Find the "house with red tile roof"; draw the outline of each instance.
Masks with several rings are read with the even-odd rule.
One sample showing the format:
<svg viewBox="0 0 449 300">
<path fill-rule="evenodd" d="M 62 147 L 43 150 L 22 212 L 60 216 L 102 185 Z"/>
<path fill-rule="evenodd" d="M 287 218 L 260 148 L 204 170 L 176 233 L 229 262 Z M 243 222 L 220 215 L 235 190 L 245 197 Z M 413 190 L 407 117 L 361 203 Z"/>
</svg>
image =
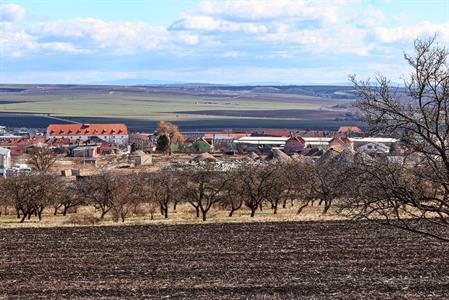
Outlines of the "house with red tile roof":
<svg viewBox="0 0 449 300">
<path fill-rule="evenodd" d="M 301 137 L 291 137 L 285 142 L 284 151 L 284 152 L 288 154 L 293 153 L 298 153 L 304 151 L 306 143 L 306 141 Z"/>
<path fill-rule="evenodd" d="M 3 147 L 8 149 L 11 151 L 11 155 L 15 155 L 14 156 L 23 154 L 29 148 L 35 145 L 43 144 L 45 142 L 45 138 L 42 136 L 35 136 L 31 138 L 15 137 L 17 136 L 9 138 L 3 139 L 0 142 L 0 147 Z"/>
<path fill-rule="evenodd" d="M 329 141 L 329 148 L 334 150 L 338 152 L 340 152 L 346 149 L 350 150 L 354 150 L 354 144 L 349 138 L 341 136 L 338 136 Z"/>
<path fill-rule="evenodd" d="M 126 145 L 128 142 L 128 127 L 124 124 L 49 124 L 46 135 L 47 139 L 69 139 L 73 141 L 79 140 L 86 141 L 96 137 L 106 142 L 121 145 Z"/>
<path fill-rule="evenodd" d="M 338 134 L 346 134 L 357 133 L 361 133 L 363 132 L 359 127 L 353 126 L 341 126 L 337 131 Z"/>
</svg>

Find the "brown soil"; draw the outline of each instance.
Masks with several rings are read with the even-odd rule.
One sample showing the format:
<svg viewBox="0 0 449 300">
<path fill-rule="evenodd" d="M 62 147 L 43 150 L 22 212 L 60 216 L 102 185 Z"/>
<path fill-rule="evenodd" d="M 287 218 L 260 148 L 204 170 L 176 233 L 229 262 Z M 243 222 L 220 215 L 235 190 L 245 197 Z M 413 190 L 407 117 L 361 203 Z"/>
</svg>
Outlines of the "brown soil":
<svg viewBox="0 0 449 300">
<path fill-rule="evenodd" d="M 422 298 L 445 298 L 449 292 L 449 245 L 414 234 L 369 223 L 340 222 L 305 222 L 181 225 L 165 225 L 53 228 L 21 228 L 0 230 L 0 298 L 120 298 L 124 299 L 141 298 L 209 299 L 306 299 L 397 298 L 409 299 Z"/>
</svg>

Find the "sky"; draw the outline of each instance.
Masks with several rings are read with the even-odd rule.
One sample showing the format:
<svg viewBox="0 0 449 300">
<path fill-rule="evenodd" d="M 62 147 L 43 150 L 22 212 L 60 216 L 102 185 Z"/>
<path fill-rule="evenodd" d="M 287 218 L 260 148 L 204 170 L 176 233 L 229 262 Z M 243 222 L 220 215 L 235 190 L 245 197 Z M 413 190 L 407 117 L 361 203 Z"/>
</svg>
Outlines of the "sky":
<svg viewBox="0 0 449 300">
<path fill-rule="evenodd" d="M 235 84 L 343 84 L 348 82 L 348 75 L 355 74 L 364 79 L 381 72 L 395 82 L 401 80 L 409 71 L 402 57 L 404 52 L 411 53 L 414 39 L 437 35 L 438 43 L 449 48 L 449 0 L 249 0 L 245 1 L 231 0 L 210 1 L 190 0 L 114 0 L 110 1 L 92 0 L 26 0 L 10 2 L 0 0 L 0 83 L 55 83 L 83 84 L 148 81 L 153 82 L 183 82 Z"/>
</svg>

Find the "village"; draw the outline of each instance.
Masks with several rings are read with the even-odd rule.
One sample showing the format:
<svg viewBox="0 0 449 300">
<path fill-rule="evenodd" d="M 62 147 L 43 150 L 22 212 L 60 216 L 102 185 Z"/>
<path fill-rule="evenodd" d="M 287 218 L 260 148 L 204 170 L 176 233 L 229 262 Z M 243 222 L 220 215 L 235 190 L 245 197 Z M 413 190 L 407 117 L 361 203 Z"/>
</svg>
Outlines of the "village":
<svg viewBox="0 0 449 300">
<path fill-rule="evenodd" d="M 415 1 L 365 0 L 158 0 L 146 1 L 0 0 L 0 299 L 191 299 L 198 300 L 259 299 L 265 300 L 400 299 L 449 299 L 449 0 Z"/>
<path fill-rule="evenodd" d="M 325 154 L 334 156 L 346 150 L 355 153 L 362 153 L 372 156 L 385 156 L 393 160 L 400 159 L 404 152 L 397 139 L 388 137 L 372 137 L 355 126 L 342 126 L 335 131 L 299 130 L 257 130 L 245 132 L 202 132 L 186 133 L 178 132 L 177 127 L 167 122 L 160 122 L 168 128 L 150 133 L 130 133 L 126 124 L 50 124 L 46 130 L 32 129 L 12 129 L 0 126 L 0 171 L 3 176 L 35 171 L 29 160 L 30 153 L 37 148 L 44 148 L 52 152 L 56 158 L 50 170 L 62 176 L 71 177 L 93 174 L 104 168 L 109 170 L 117 169 L 157 171 L 161 168 L 174 164 L 204 161 L 225 161 L 229 162 L 255 160 L 263 161 L 276 160 L 286 161 L 302 156 L 317 159 Z M 161 149 L 161 137 L 172 133 L 174 127 L 177 135 L 170 137 L 170 143 L 166 145 L 166 149 Z"/>
</svg>

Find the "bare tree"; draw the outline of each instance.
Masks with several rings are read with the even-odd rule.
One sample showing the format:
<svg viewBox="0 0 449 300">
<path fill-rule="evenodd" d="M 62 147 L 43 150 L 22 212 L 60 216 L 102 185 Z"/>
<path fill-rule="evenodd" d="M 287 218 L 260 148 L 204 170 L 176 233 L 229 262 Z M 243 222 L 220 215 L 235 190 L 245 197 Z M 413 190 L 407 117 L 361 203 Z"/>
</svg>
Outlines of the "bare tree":
<svg viewBox="0 0 449 300">
<path fill-rule="evenodd" d="M 256 164 L 248 164 L 239 168 L 238 177 L 241 182 L 243 186 L 243 194 L 245 198 L 244 204 L 251 210 L 251 217 L 254 217 L 256 211 L 261 205 L 263 201 L 267 200 L 268 196 L 273 184 L 274 184 L 273 177 L 275 174 L 275 169 L 268 165 Z"/>
<path fill-rule="evenodd" d="M 8 213 L 8 208 L 13 205 L 12 204 L 10 200 L 10 197 L 8 197 L 6 188 L 6 180 L 4 177 L 0 177 L 0 217 L 3 213 L 3 215 L 7 215 Z"/>
<path fill-rule="evenodd" d="M 290 200 L 292 207 L 294 202 L 299 203 L 299 207 L 296 214 L 302 213 L 303 209 L 312 204 L 315 199 L 314 193 L 312 193 L 312 189 L 314 182 L 314 178 L 312 175 L 314 171 L 315 165 L 313 160 L 302 156 L 299 160 L 294 160 L 286 165 L 284 171 L 284 176 L 286 176 L 286 195 L 283 201 L 283 207 L 285 208 L 287 200 Z"/>
<path fill-rule="evenodd" d="M 111 199 L 112 207 L 112 216 L 114 221 L 117 222 L 120 218 L 122 222 L 125 222 L 125 218 L 129 216 L 140 199 L 138 196 L 139 194 L 138 190 L 140 187 L 137 182 L 135 175 L 130 175 L 126 176 L 119 176 L 114 179 L 114 184 L 121 187 L 116 189 L 116 193 L 114 195 Z"/>
<path fill-rule="evenodd" d="M 392 180 L 382 180 L 384 193 L 376 193 L 369 199 L 381 206 L 375 211 L 377 215 L 387 215 L 381 213 L 382 202 L 390 199 L 391 193 L 401 190 L 401 199 L 402 203 L 387 220 L 389 224 L 399 226 L 406 229 L 420 232 L 443 239 L 449 239 L 446 234 L 426 228 L 426 223 L 436 223 L 447 227 L 447 219 L 449 211 L 449 79 L 448 50 L 437 44 L 436 37 L 427 39 L 414 41 L 414 55 L 404 54 L 405 60 L 411 68 L 411 72 L 405 81 L 403 89 L 392 87 L 386 77 L 380 75 L 375 78 L 375 82 L 357 80 L 355 76 L 351 78 L 359 98 L 356 106 L 361 110 L 372 131 L 378 134 L 385 134 L 398 137 L 415 159 L 400 167 L 409 170 L 392 175 L 389 171 L 391 166 L 386 166 L 387 178 Z M 436 189 L 436 193 L 427 194 L 424 189 L 417 188 L 416 183 L 423 183 Z M 405 214 L 413 222 L 413 226 L 404 226 L 404 222 L 392 222 L 403 220 Z M 420 217 L 412 217 L 405 211 L 411 207 Z M 371 210 L 364 210 L 365 217 L 370 217 Z M 381 179 L 379 174 L 372 174 L 377 176 Z M 387 207 L 385 212 L 391 208 Z"/>
<path fill-rule="evenodd" d="M 113 208 L 113 198 L 118 194 L 118 190 L 122 187 L 119 182 L 117 176 L 109 172 L 102 172 L 102 173 L 83 179 L 78 185 L 78 189 L 80 196 L 85 198 L 87 202 L 93 205 L 96 209 L 101 211 L 100 219 L 104 220 L 104 216 Z"/>
<path fill-rule="evenodd" d="M 154 194 L 156 195 L 159 205 L 161 213 L 164 217 L 164 218 L 168 218 L 169 204 L 174 201 L 178 193 L 178 182 L 176 177 L 173 172 L 166 171 L 168 172 L 161 172 L 153 182 L 155 187 Z"/>
<path fill-rule="evenodd" d="M 421 233 L 449 241 L 445 236 L 439 236 L 439 231 L 435 231 L 435 227 L 426 225 L 437 225 L 440 219 L 445 217 L 438 211 L 429 211 L 426 206 L 429 200 L 439 198 L 440 186 L 431 182 L 422 180 L 423 173 L 433 172 L 426 164 L 419 165 L 409 164 L 407 158 L 403 161 L 391 161 L 385 158 L 379 158 L 356 162 L 352 167 L 352 178 L 353 188 L 338 205 L 342 212 L 356 219 L 368 219 L 377 221 L 418 233 Z"/>
<path fill-rule="evenodd" d="M 20 174 L 8 178 L 5 180 L 3 188 L 6 193 L 8 203 L 14 203 L 17 213 L 17 217 L 21 218 L 20 222 L 24 222 L 26 218 L 30 219 L 33 214 L 41 220 L 43 211 L 46 207 L 50 205 L 59 191 L 58 181 L 56 177 L 49 175 L 42 174 L 38 175 L 33 174 Z"/>
<path fill-rule="evenodd" d="M 270 204 L 273 211 L 273 214 L 277 214 L 279 204 L 284 202 L 284 205 L 289 198 L 293 204 L 293 200 L 296 196 L 297 187 L 291 179 L 292 173 L 291 169 L 294 164 L 290 162 L 281 163 L 273 164 L 271 166 L 274 172 L 271 178 L 272 184 L 268 186 L 267 193 L 267 200 Z"/>
<path fill-rule="evenodd" d="M 206 166 L 189 172 L 187 183 L 184 187 L 184 198 L 197 210 L 195 211 L 198 218 L 201 211 L 203 221 L 206 221 L 208 212 L 212 206 L 220 201 L 220 196 L 227 182 L 226 176 Z"/>
<path fill-rule="evenodd" d="M 53 150 L 46 146 L 37 146 L 32 148 L 27 151 L 28 154 L 27 163 L 34 168 L 37 172 L 48 172 L 51 167 L 53 166 L 57 159 L 57 155 L 53 151 Z"/>
<path fill-rule="evenodd" d="M 346 190 L 346 186 L 348 183 L 346 175 L 347 167 L 350 162 L 347 161 L 343 163 L 333 159 L 328 159 L 330 160 L 316 162 L 309 171 L 310 188 L 309 193 L 306 198 L 310 204 L 315 199 L 319 200 L 319 205 L 324 204 L 323 214 L 326 214 L 335 200 L 343 196 Z"/>
<path fill-rule="evenodd" d="M 62 207 L 62 216 L 66 216 L 68 211 L 77 207 L 81 205 L 86 204 L 84 198 L 80 196 L 80 194 L 78 191 L 78 183 L 62 180 L 61 181 L 59 193 L 57 193 L 56 197 L 53 202 L 54 212 L 55 216 Z"/>
<path fill-rule="evenodd" d="M 240 209 L 243 205 L 244 198 L 243 191 L 243 186 L 241 182 L 238 177 L 238 173 L 234 171 L 228 171 L 226 175 L 227 176 L 227 180 L 220 198 L 220 201 L 223 207 L 229 209 L 229 217 L 232 217 L 235 212 Z"/>
<path fill-rule="evenodd" d="M 146 173 L 140 174 L 140 183 L 141 187 L 139 196 L 143 202 L 149 204 L 150 209 L 153 210 L 154 208 L 154 204 L 158 204 L 160 213 L 165 217 L 163 218 L 168 218 L 169 206 L 171 202 L 174 202 L 178 195 L 179 190 L 178 188 L 179 184 L 177 176 L 171 171 L 163 171 L 156 173 Z"/>
</svg>

